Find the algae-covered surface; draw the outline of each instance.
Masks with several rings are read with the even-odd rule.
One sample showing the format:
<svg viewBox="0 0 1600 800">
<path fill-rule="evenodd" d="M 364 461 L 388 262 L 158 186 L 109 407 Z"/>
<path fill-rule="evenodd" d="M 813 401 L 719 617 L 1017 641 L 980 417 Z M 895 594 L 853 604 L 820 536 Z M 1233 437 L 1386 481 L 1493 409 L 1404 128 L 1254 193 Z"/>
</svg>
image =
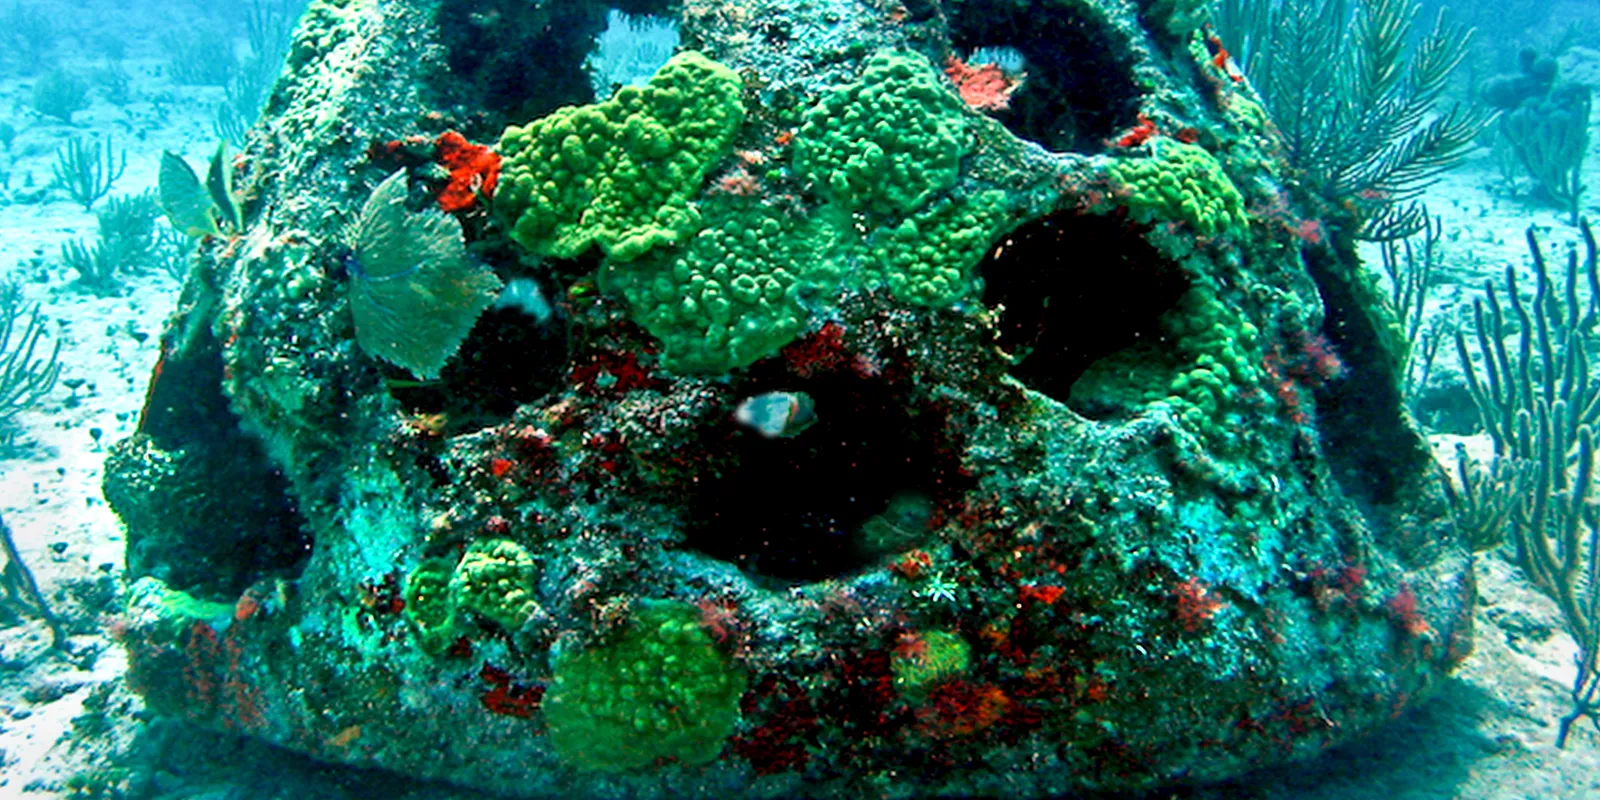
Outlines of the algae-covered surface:
<svg viewBox="0 0 1600 800">
<path fill-rule="evenodd" d="M 112 299 L 73 286 L 23 285 L 61 320 L 65 382 L 19 418 L 25 450 L 7 463 L 5 515 L 70 636 L 53 654 L 46 627 L 8 627 L 4 791 L 79 796 L 801 796 L 1580 797 L 1594 787 L 1592 732 L 1551 748 L 1571 656 L 1555 610 L 1496 557 L 1471 554 L 1446 501 L 1448 446 L 1416 422 L 1404 398 L 1405 341 L 1372 256 L 1307 207 L 1251 86 L 1209 51 L 1205 15 L 1185 3 L 776 0 L 605 3 L 316 0 L 284 41 L 281 70 L 237 153 L 212 159 L 211 133 L 150 118 L 119 186 L 153 187 L 164 148 L 198 166 L 185 215 L 212 218 L 175 275 L 133 273 Z M 1528 214 L 1485 192 L 1488 156 L 1447 180 L 1440 211 L 1481 244 L 1454 257 L 1457 292 L 1514 258 Z M 77 205 L 13 188 L 5 214 L 54 214 L 68 230 L 92 217 Z M 136 85 L 204 120 L 219 88 L 163 92 L 155 68 Z M 43 122 L 17 135 L 13 163 L 48 174 Z M 97 95 L 82 125 L 138 124 L 142 106 L 107 107 Z"/>
</svg>

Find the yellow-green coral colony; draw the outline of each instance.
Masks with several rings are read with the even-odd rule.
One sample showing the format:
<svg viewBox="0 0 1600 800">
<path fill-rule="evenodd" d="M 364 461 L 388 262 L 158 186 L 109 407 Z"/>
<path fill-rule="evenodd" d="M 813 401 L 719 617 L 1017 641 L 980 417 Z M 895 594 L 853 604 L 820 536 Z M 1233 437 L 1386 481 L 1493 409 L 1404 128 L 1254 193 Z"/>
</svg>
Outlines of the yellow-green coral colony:
<svg viewBox="0 0 1600 800">
<path fill-rule="evenodd" d="M 475 541 L 466 548 L 458 564 L 443 558 L 425 559 L 407 578 L 405 590 L 405 612 L 418 636 L 418 644 L 427 652 L 437 654 L 446 649 L 462 631 L 462 625 L 475 617 L 494 624 L 506 632 L 514 633 L 541 612 L 534 594 L 539 569 L 535 558 L 525 547 L 509 539 L 490 538 Z"/>
<path fill-rule="evenodd" d="M 795 142 L 796 168 L 812 177 L 834 201 L 853 209 L 888 215 L 920 208 L 937 193 L 949 189 L 957 181 L 961 159 L 970 151 L 966 112 L 961 100 L 944 86 L 925 58 L 916 53 L 889 51 L 872 56 L 858 80 L 827 92 L 805 116 Z"/>
<path fill-rule="evenodd" d="M 1216 159 L 1203 148 L 1164 137 L 1153 137 L 1149 143 L 1153 157 L 1117 160 L 1112 167 L 1114 187 L 1127 196 L 1125 202 L 1136 221 L 1147 223 L 1168 220 L 1182 221 L 1202 236 L 1214 236 L 1245 225 L 1247 221 L 1241 196 Z"/>
<path fill-rule="evenodd" d="M 537 577 L 537 565 L 532 554 L 521 545 L 508 539 L 479 539 L 468 546 L 450 581 L 449 589 L 452 606 L 471 611 L 509 631 L 515 631 L 537 613 L 538 605 L 534 595 L 534 587 Z"/>
<path fill-rule="evenodd" d="M 936 307 L 963 300 L 976 288 L 971 271 L 989 245 L 1014 222 L 1006 193 L 994 189 L 957 193 L 962 159 L 971 152 L 973 115 L 919 53 L 891 50 L 872 56 L 857 79 L 829 90 L 803 116 L 794 142 L 793 169 L 830 203 L 803 220 L 777 211 L 759 198 L 705 198 L 701 188 L 709 171 L 728 154 L 743 117 L 737 75 L 695 52 L 674 57 L 643 88 L 624 88 L 612 100 L 582 108 L 567 108 L 525 126 L 508 128 L 500 143 L 507 165 L 495 203 L 520 245 L 543 256 L 573 257 L 596 245 L 609 256 L 600 273 L 601 285 L 626 299 L 636 321 L 663 343 L 663 364 L 679 372 L 721 373 L 770 356 L 804 330 L 813 312 L 798 300 L 802 294 L 824 304 L 844 287 L 886 287 L 902 302 Z M 1204 237 L 1221 235 L 1246 226 L 1243 199 L 1216 159 L 1201 147 L 1158 136 L 1149 141 L 1150 156 L 1114 159 L 1108 168 L 1112 184 L 1137 222 L 1179 221 Z"/>
<path fill-rule="evenodd" d="M 500 146 L 507 165 L 494 203 L 520 245 L 537 254 L 571 258 L 596 245 L 608 256 L 601 284 L 626 298 L 637 321 L 663 343 L 666 366 L 684 372 L 723 372 L 771 355 L 805 328 L 810 312 L 797 301 L 802 291 L 826 304 L 844 284 L 841 266 L 855 274 L 850 286 L 887 285 L 902 302 L 939 306 L 961 299 L 972 290 L 970 270 L 1010 218 L 1003 192 L 981 192 L 959 212 L 945 196 L 956 187 L 962 158 L 969 153 L 971 114 L 921 54 L 888 50 L 871 58 L 858 79 L 827 92 L 805 116 L 794 143 L 794 170 L 836 205 L 799 221 L 756 200 L 705 200 L 700 191 L 708 170 L 727 154 L 742 119 L 738 78 L 729 70 L 693 52 L 674 57 L 643 88 L 624 88 L 614 99 L 588 107 L 563 109 L 533 123 L 506 130 Z M 856 211 L 872 214 L 876 224 L 863 232 L 850 217 Z"/>
<path fill-rule="evenodd" d="M 726 153 L 743 118 L 740 80 L 730 69 L 691 51 L 674 57 L 643 87 L 624 87 L 610 100 L 590 106 L 564 108 L 527 125 L 506 129 L 498 146 L 504 161 L 494 209 L 509 223 L 512 238 L 533 253 L 570 259 L 597 245 L 615 262 L 632 261 L 655 247 L 682 244 L 700 228 L 699 216 L 691 202 L 709 169 Z"/>
<path fill-rule="evenodd" d="M 913 52 L 889 50 L 872 56 L 857 79 L 826 92 L 803 117 L 795 138 L 793 168 L 843 214 L 826 207 L 799 221 L 754 198 L 705 199 L 701 188 L 710 170 L 728 154 L 743 118 L 738 75 L 695 52 L 676 55 L 642 88 L 623 88 L 613 99 L 591 106 L 566 108 L 524 126 L 510 127 L 500 139 L 506 167 L 494 203 L 518 243 L 536 254 L 571 258 L 596 245 L 607 257 L 600 284 L 626 299 L 637 322 L 663 343 L 665 366 L 681 372 L 720 373 L 770 356 L 804 330 L 813 311 L 798 302 L 802 292 L 824 304 L 841 288 L 885 286 L 903 303 L 944 306 L 967 297 L 975 287 L 971 271 L 992 241 L 1014 223 L 1005 192 L 987 189 L 957 194 L 961 163 L 971 150 L 973 116 L 924 57 Z M 1115 159 L 1110 166 L 1111 181 L 1137 222 L 1176 221 L 1210 237 L 1245 226 L 1243 200 L 1215 158 L 1198 146 L 1154 136 L 1149 157 Z"/>
<path fill-rule="evenodd" d="M 645 766 L 665 757 L 689 765 L 703 764 L 716 758 L 740 719 L 739 700 L 745 688 L 745 677 L 722 656 L 699 624 L 699 610 L 680 602 L 661 602 L 643 607 L 616 640 L 558 658 L 553 680 L 542 704 L 552 746 L 567 763 L 585 771 L 621 771 Z"/>
</svg>

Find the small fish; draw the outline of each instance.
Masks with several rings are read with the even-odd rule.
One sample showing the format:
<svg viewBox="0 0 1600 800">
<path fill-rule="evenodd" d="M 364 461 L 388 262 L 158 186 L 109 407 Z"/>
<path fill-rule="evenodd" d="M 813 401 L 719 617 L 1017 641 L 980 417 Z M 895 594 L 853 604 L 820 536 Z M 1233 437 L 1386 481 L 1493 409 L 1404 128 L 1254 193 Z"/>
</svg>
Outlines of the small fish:
<svg viewBox="0 0 1600 800">
<path fill-rule="evenodd" d="M 554 310 L 537 282 L 529 278 L 513 278 L 505 282 L 504 288 L 491 307 L 494 310 L 513 309 L 532 317 L 540 324 L 548 322 L 552 317 Z"/>
<path fill-rule="evenodd" d="M 810 396 L 803 392 L 773 391 L 745 398 L 737 407 L 734 414 L 735 420 L 768 438 L 789 438 L 799 434 L 816 422 L 814 402 Z"/>
</svg>

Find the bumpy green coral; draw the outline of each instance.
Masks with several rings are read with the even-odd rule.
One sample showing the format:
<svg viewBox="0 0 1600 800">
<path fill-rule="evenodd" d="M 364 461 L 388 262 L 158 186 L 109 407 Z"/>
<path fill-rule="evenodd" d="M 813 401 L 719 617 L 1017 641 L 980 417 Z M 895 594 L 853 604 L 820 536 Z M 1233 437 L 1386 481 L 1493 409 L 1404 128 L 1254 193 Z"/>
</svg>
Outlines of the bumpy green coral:
<svg viewBox="0 0 1600 800">
<path fill-rule="evenodd" d="M 453 565 L 446 559 L 426 559 L 414 570 L 407 580 L 404 599 L 406 616 L 416 628 L 419 646 L 426 652 L 436 655 L 448 648 L 456 634 L 456 620 L 454 607 L 449 598 L 449 586 Z"/>
<path fill-rule="evenodd" d="M 896 687 L 905 695 L 916 696 L 926 692 L 932 686 L 963 674 L 970 666 L 971 648 L 967 641 L 957 633 L 946 631 L 931 631 L 921 635 L 920 640 L 897 650 L 891 662 Z"/>
<path fill-rule="evenodd" d="M 1150 139 L 1153 157 L 1120 159 L 1113 164 L 1111 171 L 1117 194 L 1126 196 L 1125 202 L 1135 220 L 1144 223 L 1171 220 L 1185 221 L 1201 236 L 1214 236 L 1247 223 L 1242 198 L 1224 172 L 1219 162 L 1203 148 L 1164 137 Z"/>
<path fill-rule="evenodd" d="M 1252 324 L 1227 308 L 1209 287 L 1198 286 L 1186 293 L 1174 313 L 1168 317 L 1171 327 L 1170 334 L 1178 341 L 1189 361 L 1188 367 L 1177 373 L 1170 384 L 1170 395 L 1184 402 L 1183 418 L 1191 428 L 1204 435 L 1215 434 L 1220 415 L 1231 408 L 1235 398 L 1257 386 L 1260 381 L 1258 331 Z"/>
<path fill-rule="evenodd" d="M 744 678 L 730 666 L 698 624 L 698 609 L 682 603 L 662 603 L 644 607 L 617 641 L 558 659 L 543 707 L 551 743 L 564 760 L 582 771 L 619 771 L 645 766 L 660 758 L 672 758 L 691 766 L 716 759 L 724 739 L 732 733 L 739 719 L 739 700 L 745 685 Z"/>
<path fill-rule="evenodd" d="M 991 190 L 978 193 L 959 204 L 949 199 L 938 201 L 904 219 L 899 225 L 878 229 L 868 239 L 869 258 L 862 271 L 863 283 L 880 283 L 888 285 L 896 297 L 905 302 L 927 305 L 946 305 L 962 297 L 973 285 L 969 274 L 1008 220 L 1005 192 Z"/>
<path fill-rule="evenodd" d="M 473 542 L 466 550 L 449 583 L 450 600 L 455 608 L 474 612 L 510 631 L 517 631 L 538 609 L 533 587 L 537 576 L 537 565 L 531 553 L 521 545 L 508 539 L 486 539 Z"/>
<path fill-rule="evenodd" d="M 820 220 L 797 221 L 751 200 L 727 199 L 709 205 L 706 214 L 708 224 L 684 249 L 619 266 L 609 264 L 602 274 L 604 287 L 620 291 L 632 307 L 634 319 L 664 344 L 663 363 L 680 372 L 724 372 L 774 353 L 805 328 L 807 316 L 796 297 L 804 289 L 830 297 L 837 282 L 826 260 L 814 258 L 816 252 L 825 251 L 834 234 Z"/>
<path fill-rule="evenodd" d="M 807 111 L 795 140 L 795 160 L 800 173 L 810 175 L 833 200 L 854 209 L 884 214 L 915 210 L 937 193 L 955 185 L 961 159 L 970 149 L 965 107 L 956 95 L 944 87 L 925 57 L 911 52 L 882 52 L 870 58 L 860 79 L 827 92 L 816 106 Z"/>
<path fill-rule="evenodd" d="M 743 117 L 740 80 L 732 70 L 691 51 L 673 57 L 642 87 L 624 87 L 609 101 L 589 106 L 564 108 L 522 127 L 512 126 L 503 133 L 498 149 L 504 160 L 493 204 L 521 245 L 539 255 L 571 258 L 596 245 L 615 261 L 631 261 L 655 247 L 684 243 L 701 227 L 698 212 L 690 202 L 712 165 L 726 154 Z"/>
<path fill-rule="evenodd" d="M 960 202 L 939 195 L 953 189 L 970 142 L 967 109 L 920 54 L 887 51 L 871 58 L 858 80 L 828 92 L 805 114 L 795 147 L 796 171 L 815 182 L 832 202 L 808 218 L 797 218 L 755 198 L 725 197 L 691 200 L 704 178 L 705 168 L 725 151 L 739 117 L 737 82 L 726 69 L 697 56 L 675 58 L 642 90 L 622 90 L 614 101 L 580 109 L 566 109 L 524 128 L 511 128 L 502 140 L 511 186 L 497 192 L 496 208 L 517 223 L 514 238 L 536 253 L 571 256 L 597 242 L 610 257 L 600 271 L 601 286 L 626 298 L 636 321 L 663 343 L 663 365 L 680 372 L 721 373 L 772 355 L 806 327 L 809 309 L 833 302 L 847 265 L 856 267 L 856 286 L 888 286 L 902 302 L 948 305 L 971 291 L 970 270 L 1009 219 L 1005 193 L 987 190 Z M 673 133 L 647 137 L 654 158 L 693 167 L 677 179 L 643 183 L 644 196 L 618 201 L 620 185 L 638 188 L 638 151 L 608 128 L 658 124 L 655 106 L 667 90 L 718 122 L 689 139 Z M 697 69 L 699 81 L 726 85 L 691 93 L 684 77 Z M 864 230 L 852 213 L 874 214 Z"/>
</svg>

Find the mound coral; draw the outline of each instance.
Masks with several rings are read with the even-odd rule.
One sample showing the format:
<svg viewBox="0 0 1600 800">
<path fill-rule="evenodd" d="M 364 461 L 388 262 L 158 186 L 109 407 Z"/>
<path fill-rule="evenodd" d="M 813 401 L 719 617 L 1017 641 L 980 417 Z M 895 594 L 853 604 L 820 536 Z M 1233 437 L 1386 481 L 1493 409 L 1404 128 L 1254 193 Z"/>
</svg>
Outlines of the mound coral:
<svg viewBox="0 0 1600 800">
<path fill-rule="evenodd" d="M 508 631 L 515 631 L 538 612 L 538 604 L 533 594 L 537 571 L 537 566 L 531 553 L 521 545 L 508 539 L 489 539 L 476 541 L 469 545 L 450 580 L 449 588 L 452 605 L 456 608 L 473 612 L 497 624 Z"/>
<path fill-rule="evenodd" d="M 956 183 L 961 158 L 969 152 L 964 105 L 959 97 L 944 87 L 928 59 L 912 52 L 888 51 L 871 57 L 857 80 L 829 91 L 806 113 L 795 141 L 795 162 L 800 171 L 813 177 L 833 200 L 851 208 L 884 215 L 913 210 Z"/>
<path fill-rule="evenodd" d="M 701 764 L 716 758 L 740 718 L 739 700 L 746 682 L 716 649 L 709 635 L 699 626 L 700 610 L 688 604 L 662 603 L 642 609 L 616 641 L 557 660 L 553 682 L 542 704 L 552 744 L 564 760 L 585 771 L 621 771 L 644 766 L 664 757 L 688 764 Z"/>
<path fill-rule="evenodd" d="M 672 369 L 688 372 L 724 372 L 774 353 L 806 326 L 806 313 L 796 299 L 802 286 L 820 289 L 819 294 L 830 296 L 837 279 L 822 263 L 807 260 L 806 253 L 830 248 L 834 233 L 825 225 L 799 223 L 748 201 L 728 199 L 710 207 L 709 224 L 692 238 L 682 252 L 666 257 L 645 259 L 603 271 L 603 285 L 625 296 L 637 321 L 664 344 L 664 360 Z"/>
<path fill-rule="evenodd" d="M 632 261 L 655 247 L 685 243 L 700 227 L 699 214 L 689 199 L 698 192 L 708 171 L 727 151 L 743 117 L 740 79 L 730 69 L 691 51 L 671 58 L 643 87 L 623 87 L 611 100 L 588 106 L 564 108 L 526 125 L 508 128 L 498 144 L 504 165 L 494 204 L 519 244 L 537 254 L 571 259 L 597 244 L 613 261 Z"/>
<path fill-rule="evenodd" d="M 1158 135 L 1148 140 L 1153 157 L 1119 159 L 1112 168 L 1114 191 L 1126 197 L 1125 203 L 1136 220 L 1146 223 L 1169 220 L 1185 222 L 1202 236 L 1214 236 L 1246 224 L 1242 197 L 1224 172 L 1220 163 L 1203 148 Z"/>
</svg>

